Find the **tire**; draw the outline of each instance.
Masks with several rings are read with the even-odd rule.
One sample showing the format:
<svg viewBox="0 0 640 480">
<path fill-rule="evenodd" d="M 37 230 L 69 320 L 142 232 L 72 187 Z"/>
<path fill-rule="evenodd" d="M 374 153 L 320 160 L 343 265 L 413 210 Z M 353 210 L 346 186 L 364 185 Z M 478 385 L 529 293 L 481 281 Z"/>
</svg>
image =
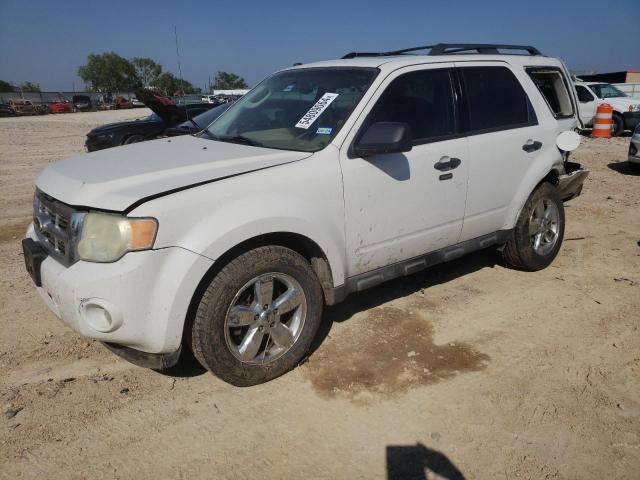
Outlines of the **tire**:
<svg viewBox="0 0 640 480">
<path fill-rule="evenodd" d="M 624 131 L 624 120 L 622 116 L 616 113 L 614 113 L 612 117 L 612 123 L 611 136 L 615 137 L 621 135 Z"/>
<path fill-rule="evenodd" d="M 292 250 L 278 246 L 268 246 L 255 249 L 241 255 L 222 268 L 206 289 L 197 308 L 191 331 L 191 346 L 195 357 L 202 365 L 224 381 L 237 386 L 250 386 L 267 382 L 295 368 L 307 353 L 320 325 L 323 306 L 323 296 L 317 276 L 306 259 Z M 281 303 L 280 312 L 276 308 L 286 293 L 291 300 L 289 304 Z M 273 292 L 269 296 L 269 284 Z M 294 304 L 299 305 L 288 310 Z M 256 285 L 264 286 L 264 290 Z"/>
<path fill-rule="evenodd" d="M 562 201 L 555 187 L 549 183 L 544 182 L 530 196 L 520 214 L 511 238 L 503 250 L 503 256 L 508 265 L 517 269 L 528 271 L 537 271 L 545 268 L 552 263 L 559 251 L 563 240 L 565 227 L 565 215 Z M 543 222 L 538 222 L 538 218 L 543 218 Z M 535 247 L 537 241 L 539 247 Z"/>
<path fill-rule="evenodd" d="M 122 145 L 127 145 L 140 142 L 145 140 L 145 138 L 141 135 L 132 135 L 128 137 L 122 142 Z"/>
</svg>

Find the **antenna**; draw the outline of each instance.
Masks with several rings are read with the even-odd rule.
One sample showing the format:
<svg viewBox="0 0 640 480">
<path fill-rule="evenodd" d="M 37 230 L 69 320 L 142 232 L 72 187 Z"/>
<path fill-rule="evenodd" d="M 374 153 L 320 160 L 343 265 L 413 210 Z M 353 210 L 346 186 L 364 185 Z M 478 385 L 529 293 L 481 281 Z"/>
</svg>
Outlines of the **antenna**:
<svg viewBox="0 0 640 480">
<path fill-rule="evenodd" d="M 182 77 L 181 64 L 180 60 L 180 56 L 178 43 L 177 28 L 175 24 L 174 26 L 174 31 L 176 48 L 177 62 L 178 70 L 180 77 L 181 79 Z"/>
<path fill-rule="evenodd" d="M 178 68 L 179 78 L 182 81 L 184 81 L 181 69 L 181 65 L 179 48 L 177 31 L 177 27 L 174 23 L 174 32 L 176 48 L 177 64 Z M 189 118 L 189 111 L 187 107 L 187 102 L 185 97 L 184 106 L 186 119 L 192 123 L 197 126 L 194 121 Z M 184 97 L 186 92 L 182 92 Z"/>
</svg>

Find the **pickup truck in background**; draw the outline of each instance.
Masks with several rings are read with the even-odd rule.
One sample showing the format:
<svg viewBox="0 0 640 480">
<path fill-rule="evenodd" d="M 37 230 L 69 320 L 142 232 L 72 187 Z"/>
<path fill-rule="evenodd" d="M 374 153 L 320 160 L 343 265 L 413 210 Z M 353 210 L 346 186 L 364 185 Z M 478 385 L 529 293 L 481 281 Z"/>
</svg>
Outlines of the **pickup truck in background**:
<svg viewBox="0 0 640 480">
<path fill-rule="evenodd" d="M 612 136 L 617 136 L 621 134 L 626 130 L 633 131 L 640 122 L 640 99 L 633 98 L 611 84 L 599 82 L 581 82 L 577 81 L 575 86 L 579 103 L 578 107 L 581 120 L 586 127 L 591 127 L 595 115 L 598 104 L 606 103 L 610 104 L 613 108 Z"/>
</svg>

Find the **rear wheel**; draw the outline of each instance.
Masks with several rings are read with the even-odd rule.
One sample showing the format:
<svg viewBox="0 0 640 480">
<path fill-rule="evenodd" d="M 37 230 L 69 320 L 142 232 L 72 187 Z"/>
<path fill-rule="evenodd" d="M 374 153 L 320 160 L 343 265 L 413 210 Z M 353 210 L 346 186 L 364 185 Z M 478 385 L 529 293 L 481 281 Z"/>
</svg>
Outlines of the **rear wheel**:
<svg viewBox="0 0 640 480">
<path fill-rule="evenodd" d="M 221 379 L 238 386 L 256 385 L 273 379 L 293 369 L 305 356 L 320 324 L 323 304 L 322 291 L 315 273 L 306 259 L 292 250 L 277 246 L 256 248 L 240 256 L 225 266 L 212 281 L 203 295 L 196 312 L 191 335 L 193 353 L 200 363 Z"/>
<path fill-rule="evenodd" d="M 506 245 L 503 251 L 504 258 L 509 265 L 522 270 L 535 271 L 543 269 L 550 265 L 557 255 L 563 241 L 565 224 L 565 217 L 563 203 L 555 187 L 548 183 L 543 183 L 531 194 L 519 216 L 512 238 Z"/>
<path fill-rule="evenodd" d="M 622 116 L 616 113 L 614 113 L 612 117 L 611 135 L 613 136 L 617 136 L 621 135 L 624 131 L 624 120 Z"/>
</svg>

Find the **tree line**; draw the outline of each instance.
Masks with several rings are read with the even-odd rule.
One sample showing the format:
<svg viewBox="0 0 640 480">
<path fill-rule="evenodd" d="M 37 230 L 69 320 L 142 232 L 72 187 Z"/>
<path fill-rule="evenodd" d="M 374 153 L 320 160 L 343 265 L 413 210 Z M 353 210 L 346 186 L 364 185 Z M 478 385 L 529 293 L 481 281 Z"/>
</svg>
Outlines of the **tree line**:
<svg viewBox="0 0 640 480">
<path fill-rule="evenodd" d="M 165 95 L 202 93 L 202 89 L 195 86 L 187 80 L 177 77 L 170 72 L 164 71 L 161 65 L 150 58 L 144 57 L 135 57 L 129 60 L 113 52 L 98 54 L 90 54 L 87 59 L 87 64 L 78 68 L 78 76 L 93 90 L 103 92 L 132 91 L 141 88 L 151 88 Z M 224 72 L 218 72 L 215 78 L 215 82 L 209 89 L 237 89 L 248 88 L 244 79 L 232 73 Z"/>
<path fill-rule="evenodd" d="M 41 88 L 39 84 L 27 81 L 24 82 L 18 86 L 15 86 L 10 83 L 0 79 L 0 92 L 12 92 L 17 90 L 25 92 L 25 93 L 30 92 L 40 92 Z"/>
<path fill-rule="evenodd" d="M 100 54 L 89 54 L 86 63 L 78 68 L 78 76 L 83 80 L 90 91 L 103 92 L 115 92 L 134 91 L 141 88 L 151 88 L 164 95 L 187 94 L 202 94 L 202 89 L 185 80 L 174 75 L 170 72 L 164 71 L 162 65 L 147 57 L 136 57 L 129 59 L 123 57 L 114 52 L 107 52 Z M 209 91 L 218 90 L 241 89 L 249 88 L 243 78 L 233 73 L 218 71 L 213 84 L 209 86 Z M 20 90 L 24 92 L 41 92 L 40 85 L 36 83 L 26 82 L 17 87 L 7 82 L 0 80 L 0 91 L 11 91 Z"/>
</svg>

